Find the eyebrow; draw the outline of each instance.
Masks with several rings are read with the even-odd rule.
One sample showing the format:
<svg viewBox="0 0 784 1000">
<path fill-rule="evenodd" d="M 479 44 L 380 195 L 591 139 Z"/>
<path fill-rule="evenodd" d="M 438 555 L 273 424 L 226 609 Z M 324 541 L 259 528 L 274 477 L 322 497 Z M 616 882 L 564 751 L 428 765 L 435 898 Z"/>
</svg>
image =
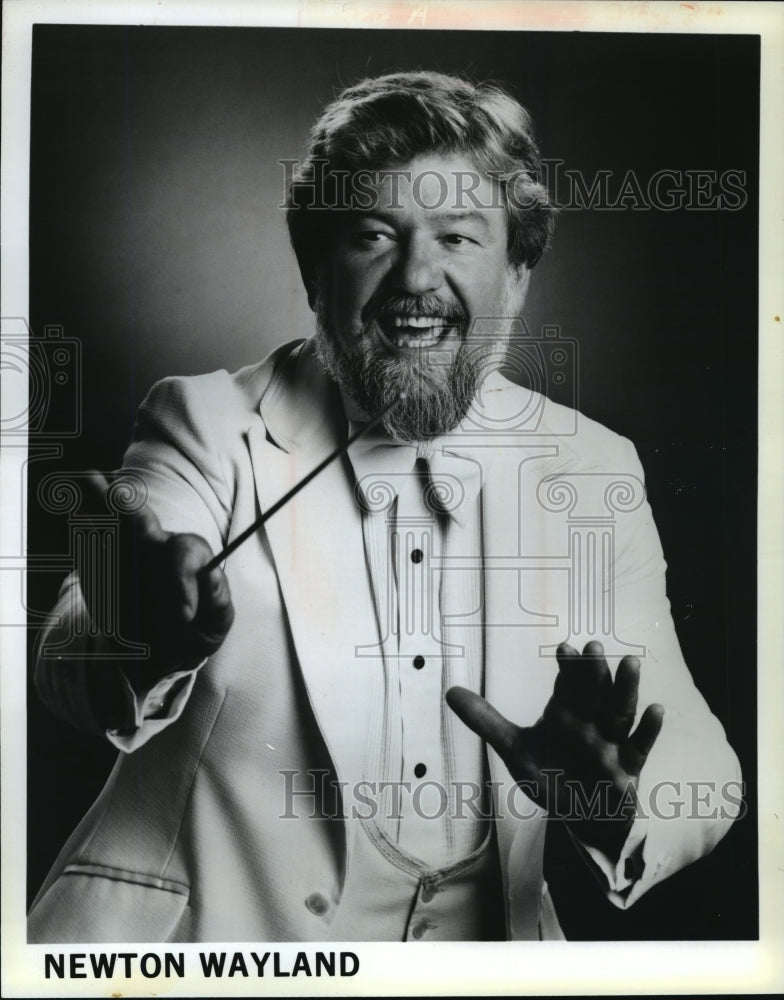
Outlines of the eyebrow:
<svg viewBox="0 0 784 1000">
<path fill-rule="evenodd" d="M 489 232 L 490 226 L 485 214 L 477 210 L 470 210 L 466 211 L 437 211 L 427 217 L 438 223 L 462 224 L 466 222 L 478 223 L 484 230 Z M 390 225 L 394 224 L 399 217 L 396 211 L 376 208 L 365 210 L 357 210 L 354 214 L 357 219 L 377 219 Z"/>
<path fill-rule="evenodd" d="M 448 222 L 463 223 L 467 221 L 479 223 L 485 230 L 489 230 L 489 223 L 484 213 L 474 209 L 475 210 L 440 212 L 436 213 L 433 217 L 439 222 L 444 221 Z"/>
</svg>

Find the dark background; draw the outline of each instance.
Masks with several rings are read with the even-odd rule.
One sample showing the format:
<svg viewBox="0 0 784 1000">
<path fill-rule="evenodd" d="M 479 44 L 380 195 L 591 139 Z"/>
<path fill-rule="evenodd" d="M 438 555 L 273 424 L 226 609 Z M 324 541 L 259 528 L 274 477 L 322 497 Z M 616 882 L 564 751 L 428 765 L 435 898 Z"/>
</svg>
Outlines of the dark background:
<svg viewBox="0 0 784 1000">
<path fill-rule="evenodd" d="M 73 402 L 51 403 L 44 437 L 63 443 L 62 459 L 32 461 L 29 468 L 29 553 L 43 557 L 68 551 L 68 518 L 44 513 L 35 499 L 38 480 L 49 472 L 118 466 L 141 398 L 157 378 L 251 364 L 280 342 L 311 333 L 312 322 L 284 227 L 282 159 L 298 157 L 313 118 L 339 88 L 368 74 L 422 67 L 504 82 L 532 112 L 543 154 L 590 178 L 600 169 L 612 170 L 614 187 L 630 168 L 645 180 L 659 169 L 745 170 L 748 203 L 741 211 L 562 211 L 553 249 L 534 271 L 526 318 L 531 331 L 554 325 L 580 346 L 576 384 L 581 410 L 634 440 L 646 471 L 648 491 L 669 565 L 668 586 L 680 642 L 698 685 L 726 729 L 743 765 L 749 811 L 712 854 L 664 883 L 626 913 L 609 905 L 555 823 L 548 838 L 546 872 L 567 937 L 574 939 L 756 938 L 757 934 L 756 743 L 756 538 L 757 218 L 759 46 L 758 37 L 359 30 L 35 26 L 33 52 L 30 227 L 30 323 L 37 338 L 52 324 L 82 344 L 81 434 L 63 438 Z M 42 708 L 29 688 L 28 881 L 34 894 L 60 846 L 96 795 L 114 759 L 112 747 L 73 732 Z M 28 577 L 28 601 L 32 616 L 52 606 L 63 572 L 39 571 Z"/>
</svg>

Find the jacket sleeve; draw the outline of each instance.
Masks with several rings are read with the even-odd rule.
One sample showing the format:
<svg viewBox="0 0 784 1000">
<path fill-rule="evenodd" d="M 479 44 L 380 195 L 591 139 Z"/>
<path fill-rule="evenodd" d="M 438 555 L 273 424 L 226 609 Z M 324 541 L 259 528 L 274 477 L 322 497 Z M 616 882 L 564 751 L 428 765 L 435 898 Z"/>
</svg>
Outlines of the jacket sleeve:
<svg viewBox="0 0 784 1000">
<path fill-rule="evenodd" d="M 636 817 L 617 865 L 613 865 L 595 849 L 581 847 L 613 903 L 622 908 L 630 906 L 653 885 L 711 851 L 728 830 L 742 808 L 742 784 L 739 764 L 721 725 L 694 684 L 678 643 L 665 588 L 666 565 L 650 507 L 645 499 L 635 510 L 617 516 L 616 547 L 611 592 L 616 637 L 622 642 L 643 646 L 638 654 L 641 667 L 636 725 L 646 706 L 657 702 L 665 708 L 663 728 L 643 767 L 637 788 Z M 643 482 L 643 471 L 631 442 L 623 440 L 622 466 Z"/>
<path fill-rule="evenodd" d="M 127 450 L 120 473 L 131 472 L 143 479 L 149 505 L 166 531 L 194 533 L 204 538 L 215 553 L 221 549 L 227 531 L 233 499 L 227 480 L 227 461 L 216 445 L 226 393 L 234 390 L 226 371 L 206 376 L 166 379 L 156 384 L 138 410 L 133 439 Z M 56 605 L 37 642 L 34 678 L 38 694 L 53 713 L 84 731 L 104 735 L 120 749 L 129 752 L 176 720 L 184 708 L 201 664 L 193 671 L 174 670 L 149 688 L 129 683 L 134 661 L 111 659 L 111 638 L 92 634 L 77 572 L 72 573 L 64 582 Z"/>
</svg>

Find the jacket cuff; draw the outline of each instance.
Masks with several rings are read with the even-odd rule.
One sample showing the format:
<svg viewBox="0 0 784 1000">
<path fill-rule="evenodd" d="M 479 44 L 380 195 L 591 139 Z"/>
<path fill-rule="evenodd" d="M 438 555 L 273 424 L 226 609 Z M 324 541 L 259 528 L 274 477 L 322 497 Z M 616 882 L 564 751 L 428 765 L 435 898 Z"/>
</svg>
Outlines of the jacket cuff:
<svg viewBox="0 0 784 1000">
<path fill-rule="evenodd" d="M 119 750 L 126 753 L 133 752 L 162 730 L 166 728 L 179 718 L 190 696 L 197 674 L 208 658 L 192 669 L 176 671 L 165 676 L 146 692 L 135 692 L 127 678 L 123 674 L 124 692 L 133 720 L 132 724 L 121 729 L 106 729 L 106 738 Z"/>
<path fill-rule="evenodd" d="M 617 861 L 612 861 L 604 852 L 592 845 L 585 843 L 567 824 L 567 829 L 578 850 L 596 877 L 605 892 L 613 903 L 622 907 L 630 890 L 643 874 L 645 863 L 643 859 L 643 850 L 648 831 L 647 817 L 637 817 L 632 824 Z"/>
</svg>

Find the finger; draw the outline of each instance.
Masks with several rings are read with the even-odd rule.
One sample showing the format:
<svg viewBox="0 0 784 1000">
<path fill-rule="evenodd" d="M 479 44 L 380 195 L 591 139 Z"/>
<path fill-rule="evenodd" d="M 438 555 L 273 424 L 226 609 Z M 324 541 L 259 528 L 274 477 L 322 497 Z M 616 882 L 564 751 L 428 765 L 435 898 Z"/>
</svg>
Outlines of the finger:
<svg viewBox="0 0 784 1000">
<path fill-rule="evenodd" d="M 596 640 L 588 642 L 584 647 L 582 655 L 585 658 L 593 658 L 604 661 L 606 663 L 604 660 L 604 652 L 602 643 Z"/>
<path fill-rule="evenodd" d="M 566 664 L 570 658 L 579 657 L 579 652 L 573 647 L 566 642 L 562 642 L 557 648 L 556 653 L 556 657 L 559 667 L 566 665 Z"/>
<path fill-rule="evenodd" d="M 556 679 L 553 696 L 556 701 L 582 719 L 593 720 L 597 718 L 603 703 L 612 688 L 612 678 L 604 656 L 601 643 L 594 641 L 586 645 L 581 655 L 565 643 L 558 647 L 556 654 L 559 667 L 559 673 Z"/>
<path fill-rule="evenodd" d="M 662 728 L 665 710 L 662 705 L 654 703 L 646 708 L 635 731 L 630 735 L 629 740 L 630 747 L 639 756 L 639 764 L 637 771 L 641 769 L 660 733 Z"/>
<path fill-rule="evenodd" d="M 186 534 L 171 535 L 168 541 L 169 558 L 171 559 L 171 571 L 173 578 L 173 601 L 183 620 L 187 623 L 193 621 L 199 607 L 200 599 L 198 572 L 212 557 L 212 552 L 206 541 L 198 535 Z"/>
<path fill-rule="evenodd" d="M 217 567 L 208 574 L 197 574 L 199 593 L 199 605 L 194 624 L 205 644 L 206 650 L 211 652 L 219 646 L 228 632 L 234 620 L 234 610 L 227 577 L 221 568 Z"/>
<path fill-rule="evenodd" d="M 626 656 L 621 661 L 616 672 L 615 679 L 607 700 L 605 714 L 600 727 L 606 737 L 617 742 L 627 737 L 633 725 L 637 707 L 640 672 L 640 660 L 633 656 Z"/>
<path fill-rule="evenodd" d="M 492 705 L 479 695 L 464 688 L 455 686 L 446 691 L 446 699 L 449 706 L 465 724 L 493 747 L 505 761 L 513 747 L 518 728 L 497 711 Z"/>
</svg>

